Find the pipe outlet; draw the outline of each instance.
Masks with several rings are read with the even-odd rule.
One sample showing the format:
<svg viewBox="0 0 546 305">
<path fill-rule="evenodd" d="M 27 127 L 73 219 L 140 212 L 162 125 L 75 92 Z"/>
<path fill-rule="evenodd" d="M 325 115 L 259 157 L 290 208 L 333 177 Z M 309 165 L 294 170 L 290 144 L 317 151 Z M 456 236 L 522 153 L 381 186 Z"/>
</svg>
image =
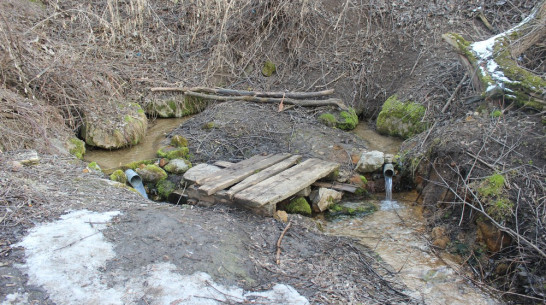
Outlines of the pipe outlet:
<svg viewBox="0 0 546 305">
<path fill-rule="evenodd" d="M 125 171 L 126 176 L 128 181 L 131 185 L 134 188 L 144 197 L 148 200 L 148 197 L 143 185 L 141 177 L 133 170 L 129 169 Z"/>
<path fill-rule="evenodd" d="M 384 176 L 387 177 L 393 177 L 395 172 L 394 171 L 394 165 L 391 163 L 386 163 L 388 164 L 384 164 L 383 171 Z"/>
</svg>

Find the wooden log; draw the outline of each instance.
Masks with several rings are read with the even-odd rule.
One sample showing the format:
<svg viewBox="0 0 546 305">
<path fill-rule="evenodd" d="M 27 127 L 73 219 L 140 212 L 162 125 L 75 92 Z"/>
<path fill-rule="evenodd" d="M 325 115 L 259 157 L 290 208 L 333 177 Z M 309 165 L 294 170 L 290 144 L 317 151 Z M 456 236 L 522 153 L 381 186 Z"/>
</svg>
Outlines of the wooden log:
<svg viewBox="0 0 546 305">
<path fill-rule="evenodd" d="M 292 196 L 313 183 L 317 180 L 324 177 L 339 168 L 339 164 L 334 163 L 317 159 L 309 159 L 255 185 L 245 189 L 235 195 L 233 199 L 251 208 L 263 207 L 265 206 L 272 207 L 273 211 L 276 203 L 288 198 Z"/>
<path fill-rule="evenodd" d="M 227 192 L 228 195 L 231 199 L 237 193 L 266 179 L 275 175 L 292 166 L 297 163 L 301 159 L 301 155 L 295 155 L 290 157 L 255 174 L 250 176 L 239 183 L 230 188 Z"/>
<path fill-rule="evenodd" d="M 333 94 L 334 93 L 334 89 L 325 90 L 313 92 L 284 92 L 280 91 L 276 92 L 263 92 L 255 91 L 237 90 L 220 88 L 198 87 L 185 88 L 181 87 L 156 87 L 151 89 L 152 92 L 163 92 L 167 91 L 188 92 L 197 92 L 210 93 L 222 95 L 237 96 L 251 96 L 260 97 L 283 98 L 304 99 L 320 97 Z"/>
<path fill-rule="evenodd" d="M 301 99 L 301 100 L 289 98 L 274 98 L 266 97 L 244 96 L 222 96 L 189 91 L 184 93 L 186 95 L 207 99 L 222 101 L 244 101 L 264 103 L 281 103 L 290 104 L 298 106 L 306 107 L 329 106 L 336 106 L 343 110 L 347 110 L 348 108 L 341 99 L 336 98 L 332 98 L 323 100 L 313 100 Z"/>
<path fill-rule="evenodd" d="M 287 153 L 283 153 L 270 156 L 257 162 L 252 158 L 240 162 L 228 168 L 222 170 L 207 179 L 203 179 L 204 183 L 198 182 L 201 186 L 199 189 L 205 192 L 209 195 L 211 195 L 218 191 L 231 186 L 256 173 L 281 161 L 291 156 L 291 154 Z"/>
</svg>

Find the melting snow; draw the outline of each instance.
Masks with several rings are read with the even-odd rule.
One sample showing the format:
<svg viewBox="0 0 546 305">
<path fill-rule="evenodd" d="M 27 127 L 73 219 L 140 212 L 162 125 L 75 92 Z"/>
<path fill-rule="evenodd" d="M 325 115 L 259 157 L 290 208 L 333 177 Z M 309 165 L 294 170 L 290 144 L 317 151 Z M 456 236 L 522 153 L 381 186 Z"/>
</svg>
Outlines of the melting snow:
<svg viewBox="0 0 546 305">
<path fill-rule="evenodd" d="M 268 291 L 260 292 L 247 292 L 237 287 L 226 287 L 214 282 L 208 274 L 201 272 L 190 275 L 183 275 L 176 272 L 177 267 L 170 263 L 153 264 L 127 272 L 120 270 L 105 270 L 107 261 L 115 258 L 114 245 L 106 240 L 101 232 L 113 217 L 121 213 L 117 211 L 100 213 L 83 210 L 63 215 L 59 221 L 37 226 L 17 245 L 25 248 L 26 264 L 18 267 L 25 269 L 29 277 L 29 284 L 41 286 L 47 290 L 51 299 L 58 304 L 132 304 L 144 300 L 150 304 L 190 304 L 203 305 L 236 302 L 240 303 L 281 304 L 308 305 L 309 301 L 290 286 L 278 284 Z M 7 296 L 1 304 L 24 304 L 28 296 L 15 293 Z"/>
</svg>

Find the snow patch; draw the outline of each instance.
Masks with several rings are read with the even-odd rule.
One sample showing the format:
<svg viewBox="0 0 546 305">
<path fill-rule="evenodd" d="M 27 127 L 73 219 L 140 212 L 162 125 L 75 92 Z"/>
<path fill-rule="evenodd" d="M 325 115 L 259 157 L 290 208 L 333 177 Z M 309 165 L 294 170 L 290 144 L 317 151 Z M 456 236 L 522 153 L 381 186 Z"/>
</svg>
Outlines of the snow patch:
<svg viewBox="0 0 546 305">
<path fill-rule="evenodd" d="M 28 271 L 30 284 L 44 287 L 50 294 L 51 298 L 58 304 L 123 304 L 114 300 L 121 300 L 120 292 L 106 287 L 105 283 L 101 280 L 99 268 L 103 267 L 107 261 L 115 256 L 112 244 L 107 242 L 100 231 L 106 227 L 106 222 L 121 212 L 117 211 L 100 213 L 85 210 L 80 210 L 62 216 L 60 220 L 35 227 L 17 246 L 24 247 L 27 260 L 24 266 Z"/>
<path fill-rule="evenodd" d="M 309 301 L 290 286 L 276 283 L 270 291 L 254 292 L 247 292 L 237 287 L 228 287 L 215 283 L 207 273 L 199 272 L 192 275 L 184 275 L 177 273 L 177 267 L 171 263 L 152 264 L 135 270 L 106 270 L 106 262 L 115 258 L 114 245 L 106 240 L 101 232 L 112 218 L 121 212 L 115 211 L 102 213 L 80 210 L 62 216 L 60 220 L 50 223 L 37 226 L 17 245 L 25 248 L 26 264 L 18 266 L 26 271 L 29 277 L 29 284 L 41 286 L 47 290 L 51 299 L 58 304 L 132 304 L 144 302 L 148 304 L 193 304 L 200 305 L 234 303 L 243 303 L 308 305 Z M 14 293 L 7 296 L 1 304 L 6 305 L 26 303 L 27 295 Z"/>
</svg>

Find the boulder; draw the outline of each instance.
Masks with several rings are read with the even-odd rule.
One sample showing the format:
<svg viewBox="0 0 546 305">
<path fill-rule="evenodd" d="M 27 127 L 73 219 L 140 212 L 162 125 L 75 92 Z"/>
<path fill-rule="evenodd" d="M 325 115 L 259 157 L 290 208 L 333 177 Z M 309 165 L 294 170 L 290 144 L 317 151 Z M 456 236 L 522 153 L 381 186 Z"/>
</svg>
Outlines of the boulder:
<svg viewBox="0 0 546 305">
<path fill-rule="evenodd" d="M 182 174 L 186 172 L 191 166 L 190 162 L 184 159 L 171 159 L 164 167 L 164 168 L 167 172 L 175 174 Z"/>
<path fill-rule="evenodd" d="M 384 153 L 379 151 L 371 151 L 369 152 L 364 152 L 361 156 L 359 162 L 357 163 L 356 170 L 361 173 L 369 173 L 374 172 L 382 168 L 384 161 Z"/>
<path fill-rule="evenodd" d="M 319 188 L 319 189 L 312 191 L 310 195 L 313 211 L 318 212 L 322 212 L 328 209 L 332 205 L 341 200 L 343 193 L 331 189 L 325 188 Z"/>
<path fill-rule="evenodd" d="M 84 111 L 84 115 L 83 124 L 81 130 L 81 136 L 85 142 L 89 145 L 107 149 L 116 149 L 138 144 L 144 138 L 148 125 L 146 115 L 139 105 L 135 103 L 128 103 L 130 104 L 109 105 L 111 109 L 89 109 Z"/>
<path fill-rule="evenodd" d="M 158 96 L 154 95 L 153 99 L 147 101 L 146 112 L 150 115 L 165 118 L 182 117 L 198 113 L 204 110 L 207 106 L 207 102 L 200 98 L 174 93 L 166 93 Z"/>
<path fill-rule="evenodd" d="M 154 184 L 158 182 L 167 178 L 168 174 L 162 169 L 156 165 L 152 164 L 151 165 L 147 165 L 141 168 L 137 168 L 135 171 L 137 172 L 144 182 L 154 183 Z"/>
<path fill-rule="evenodd" d="M 426 123 L 422 122 L 425 113 L 425 109 L 422 105 L 409 101 L 403 102 L 398 99 L 397 95 L 393 95 L 384 102 L 382 109 L 378 116 L 376 123 L 377 131 L 382 134 L 407 138 L 420 133 L 424 131 L 427 127 Z"/>
</svg>

